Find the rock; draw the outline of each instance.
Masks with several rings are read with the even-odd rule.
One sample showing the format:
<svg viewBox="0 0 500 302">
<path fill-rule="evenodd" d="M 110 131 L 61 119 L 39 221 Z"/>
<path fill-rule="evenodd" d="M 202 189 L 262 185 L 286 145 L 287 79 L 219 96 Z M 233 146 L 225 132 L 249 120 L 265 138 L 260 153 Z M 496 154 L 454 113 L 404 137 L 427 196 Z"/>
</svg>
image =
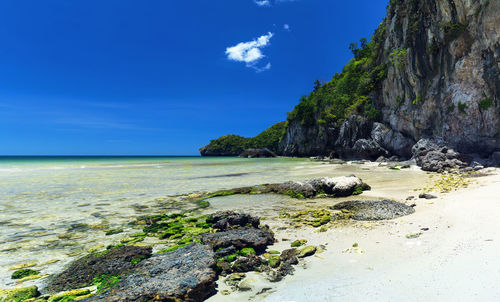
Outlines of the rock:
<svg viewBox="0 0 500 302">
<path fill-rule="evenodd" d="M 258 271 L 260 270 L 260 266 L 266 263 L 263 259 L 257 256 L 253 255 L 249 255 L 248 257 L 242 257 L 235 261 L 232 267 L 232 271 L 235 272 L 243 272 Z"/>
<path fill-rule="evenodd" d="M 211 233 L 206 233 L 201 235 L 202 242 L 211 246 L 214 251 L 220 248 L 225 248 L 233 246 L 238 250 L 249 247 L 254 248 L 257 252 L 261 252 L 265 251 L 266 247 L 274 243 L 274 237 L 272 233 L 257 228 L 249 227 L 243 227 L 235 229 L 221 232 Z"/>
<path fill-rule="evenodd" d="M 86 301 L 104 301 L 108 302 L 127 301 L 136 301 L 140 302 L 153 301 L 202 301 L 216 293 L 215 289 L 217 276 L 214 270 L 214 254 L 210 248 L 197 243 L 193 243 L 170 253 L 161 254 L 157 254 L 141 262 L 130 275 L 120 282 L 113 288 L 109 290 L 97 297 L 92 297 Z"/>
<path fill-rule="evenodd" d="M 21 279 L 30 276 L 37 275 L 41 272 L 31 269 L 21 269 L 12 273 L 11 278 L 12 279 Z"/>
<path fill-rule="evenodd" d="M 49 279 L 46 289 L 49 292 L 58 292 L 78 288 L 82 288 L 91 285 L 95 277 L 99 277 L 103 275 L 113 276 L 118 275 L 123 275 L 129 272 L 136 267 L 132 260 L 142 258 L 146 258 L 151 257 L 152 247 L 123 246 L 112 248 L 103 252 L 97 253 L 93 253 L 72 262 L 66 269 L 50 278 Z"/>
<path fill-rule="evenodd" d="M 5 289 L 0 289 L 0 302 L 20 302 L 28 299 L 37 297 L 39 295 L 37 286 L 28 286 L 30 287 L 20 288 L 16 288 L 4 290 Z"/>
<path fill-rule="evenodd" d="M 223 248 L 215 252 L 215 258 L 217 259 L 225 257 L 229 255 L 234 254 L 239 251 L 233 246 L 228 246 L 230 247 Z"/>
<path fill-rule="evenodd" d="M 302 258 L 314 255 L 316 251 L 316 247 L 314 246 L 306 246 L 300 249 L 297 257 L 300 258 Z"/>
<path fill-rule="evenodd" d="M 401 203 L 389 200 L 381 200 L 371 201 L 364 200 L 360 201 L 348 201 L 339 203 L 333 206 L 335 210 L 346 210 L 352 213 L 351 218 L 355 220 L 380 220 L 391 219 L 402 216 L 411 214 L 415 212 L 414 208 Z"/>
<path fill-rule="evenodd" d="M 256 280 L 251 278 L 249 278 L 239 283 L 238 288 L 241 291 L 249 291 L 253 289 L 253 283 L 256 283 Z"/>
<path fill-rule="evenodd" d="M 279 255 L 271 255 L 268 260 L 268 263 L 271 268 L 277 268 L 280 264 L 281 260 Z"/>
<path fill-rule="evenodd" d="M 305 244 L 306 242 L 307 244 L 307 240 L 303 239 L 299 240 L 297 240 L 293 241 L 290 245 L 292 247 L 299 247 Z"/>
<path fill-rule="evenodd" d="M 224 231 L 231 229 L 235 227 L 241 226 L 241 227 L 250 225 L 254 227 L 254 228 L 258 227 L 260 223 L 259 219 L 248 214 L 239 213 L 232 211 L 220 211 L 213 214 L 209 220 L 209 222 L 213 223 L 212 228 Z"/>
<path fill-rule="evenodd" d="M 242 152 L 239 156 L 239 157 L 246 158 L 262 158 L 277 157 L 276 153 L 273 152 L 267 148 L 262 148 L 258 149 L 250 148 L 252 149 L 247 149 Z"/>
<path fill-rule="evenodd" d="M 393 154 L 400 156 L 404 158 L 410 158 L 412 154 L 411 150 L 416 141 L 413 140 L 405 136 L 401 133 L 395 130 L 390 128 L 383 124 L 375 122 L 373 125 L 373 128 L 371 132 L 371 138 L 379 145 L 386 150 Z"/>
<path fill-rule="evenodd" d="M 436 196 L 426 193 L 421 193 L 423 194 L 419 194 L 419 198 L 429 199 L 433 199 L 437 198 Z"/>
<path fill-rule="evenodd" d="M 410 233 L 405 236 L 408 239 L 414 239 L 420 237 L 422 234 L 422 232 L 419 232 L 415 233 Z"/>
<path fill-rule="evenodd" d="M 351 174 L 350 176 L 317 178 L 302 182 L 288 182 L 281 184 L 268 185 L 268 191 L 271 192 L 290 195 L 295 197 L 300 196 L 307 198 L 313 197 L 321 193 L 335 197 L 343 197 L 362 193 L 363 190 L 368 190 L 371 188 L 359 178 Z"/>
<path fill-rule="evenodd" d="M 422 139 L 413 146 L 412 151 L 418 165 L 425 171 L 438 172 L 442 172 L 453 169 L 466 168 L 471 158 L 445 146 L 443 141 Z"/>
<path fill-rule="evenodd" d="M 77 297 L 87 296 L 88 295 L 92 292 L 88 289 L 77 289 L 69 291 L 50 296 L 50 297 L 47 302 L 57 302 L 62 301 L 60 302 L 67 301 L 72 301 Z"/>
<path fill-rule="evenodd" d="M 375 159 L 381 156 L 388 156 L 389 152 L 383 148 L 376 142 L 372 140 L 366 139 L 360 139 L 355 142 L 355 143 L 352 148 L 352 152 L 358 156 L 362 158 L 371 159 Z"/>
<path fill-rule="evenodd" d="M 412 200 L 416 197 L 412 196 L 409 196 L 405 199 L 408 200 Z"/>
<path fill-rule="evenodd" d="M 491 156 L 493 162 L 494 162 L 498 165 L 500 165 L 500 151 L 496 151 L 498 152 L 493 152 Z"/>
</svg>

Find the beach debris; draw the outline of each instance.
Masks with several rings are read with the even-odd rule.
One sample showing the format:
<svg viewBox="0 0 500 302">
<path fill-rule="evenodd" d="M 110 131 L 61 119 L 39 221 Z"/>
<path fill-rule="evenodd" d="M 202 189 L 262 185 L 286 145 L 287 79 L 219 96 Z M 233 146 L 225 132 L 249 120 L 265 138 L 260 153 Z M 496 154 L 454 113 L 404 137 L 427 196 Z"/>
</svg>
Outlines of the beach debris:
<svg viewBox="0 0 500 302">
<path fill-rule="evenodd" d="M 406 238 L 409 239 L 415 239 L 420 237 L 423 233 L 421 232 L 414 232 L 416 233 L 412 233 L 406 234 Z"/>
</svg>

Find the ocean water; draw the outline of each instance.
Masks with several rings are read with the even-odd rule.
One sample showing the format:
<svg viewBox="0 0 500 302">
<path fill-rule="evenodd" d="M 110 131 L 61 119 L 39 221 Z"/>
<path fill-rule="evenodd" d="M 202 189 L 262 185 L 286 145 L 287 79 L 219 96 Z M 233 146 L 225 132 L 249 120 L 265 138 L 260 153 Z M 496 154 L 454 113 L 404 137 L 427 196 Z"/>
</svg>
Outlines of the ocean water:
<svg viewBox="0 0 500 302">
<path fill-rule="evenodd" d="M 266 159 L 214 158 L 188 157 L 0 157 L 0 287 L 16 285 L 10 278 L 13 266 L 23 263 L 37 263 L 36 269 L 41 269 L 42 273 L 50 273 L 71 259 L 85 253 L 92 248 L 118 242 L 125 234 L 106 236 L 106 230 L 125 227 L 125 233 L 141 231 L 126 227 L 139 216 L 176 211 L 194 206 L 175 199 L 175 195 L 289 180 L 303 178 L 298 171 L 316 166 L 320 163 L 304 159 L 276 158 Z M 58 259 L 58 263 L 44 264 Z"/>
<path fill-rule="evenodd" d="M 110 244 L 116 244 L 131 234 L 141 232 L 142 227 L 131 223 L 141 216 L 175 212 L 196 207 L 177 195 L 269 183 L 309 179 L 315 177 L 348 175 L 355 174 L 376 189 L 353 198 L 379 198 L 387 196 L 405 196 L 414 186 L 421 185 L 424 173 L 417 169 L 394 171 L 373 163 L 350 162 L 342 165 L 295 158 L 248 159 L 235 158 L 168 157 L 0 157 L 0 288 L 7 288 L 15 286 L 40 285 L 44 280 L 36 280 L 18 284 L 10 278 L 14 266 L 29 263 L 43 274 L 51 274 L 59 270 L 66 264 L 92 250 L 99 250 Z M 282 211 L 299 210 L 313 206 L 322 206 L 336 202 L 332 199 L 312 200 L 299 200 L 279 195 L 236 195 L 210 199 L 210 206 L 203 213 L 232 209 L 249 212 L 272 221 Z M 107 236 L 106 231 L 122 227 L 124 232 Z M 161 249 L 161 244 L 153 246 L 157 250 Z"/>
</svg>

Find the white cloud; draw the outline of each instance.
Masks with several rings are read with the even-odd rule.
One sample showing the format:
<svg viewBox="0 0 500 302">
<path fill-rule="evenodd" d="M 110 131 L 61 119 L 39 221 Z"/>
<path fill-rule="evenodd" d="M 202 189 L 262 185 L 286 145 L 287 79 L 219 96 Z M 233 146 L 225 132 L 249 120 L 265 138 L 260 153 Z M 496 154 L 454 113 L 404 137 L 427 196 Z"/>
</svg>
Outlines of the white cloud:
<svg viewBox="0 0 500 302">
<path fill-rule="evenodd" d="M 284 30 L 289 31 L 290 31 L 290 27 L 289 24 L 284 24 L 283 27 Z"/>
<path fill-rule="evenodd" d="M 259 6 L 270 6 L 270 1 L 268 0 L 254 0 L 255 3 Z"/>
<path fill-rule="evenodd" d="M 258 38 L 248 42 L 241 42 L 234 46 L 226 48 L 225 52 L 229 60 L 241 62 L 245 62 L 247 67 L 254 68 L 257 72 L 261 72 L 270 69 L 271 64 L 269 63 L 263 67 L 259 67 L 256 65 L 260 59 L 266 56 L 262 53 L 261 49 L 269 44 L 270 40 L 273 36 L 273 33 L 269 32 L 267 33 L 269 34 L 263 35 Z"/>
</svg>

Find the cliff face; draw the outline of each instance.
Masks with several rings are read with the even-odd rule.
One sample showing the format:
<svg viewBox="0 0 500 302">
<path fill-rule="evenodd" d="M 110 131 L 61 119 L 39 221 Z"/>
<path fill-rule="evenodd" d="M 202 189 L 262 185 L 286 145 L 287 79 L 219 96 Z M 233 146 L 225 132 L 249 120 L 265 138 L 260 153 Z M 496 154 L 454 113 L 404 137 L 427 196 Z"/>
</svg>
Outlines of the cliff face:
<svg viewBox="0 0 500 302">
<path fill-rule="evenodd" d="M 380 111 L 379 123 L 371 123 L 363 120 L 353 123 L 357 118 L 346 119 L 341 126 L 332 122 L 305 125 L 295 118 L 290 118 L 286 133 L 281 142 L 278 151 L 285 155 L 327 155 L 331 152 L 362 155 L 367 146 L 365 141 L 356 144 L 357 140 L 367 140 L 377 145 L 400 156 L 408 156 L 408 145 L 422 138 L 439 138 L 463 152 L 478 152 L 486 156 L 500 149 L 500 20 L 500 0 L 391 0 L 386 17 L 376 32 L 375 60 L 379 66 L 387 66 L 384 79 L 375 83 L 368 95 L 368 101 Z M 320 113 L 316 113 L 316 118 L 320 119 Z"/>
<path fill-rule="evenodd" d="M 442 137 L 461 151 L 491 153 L 496 148 L 500 148 L 500 4 L 499 0 L 407 0 L 405 1 L 393 1 L 388 10 L 388 15 L 385 21 L 386 35 L 381 60 L 387 62 L 391 60 L 391 54 L 398 50 L 406 49 L 397 62 L 389 67 L 388 74 L 375 98 L 378 106 L 382 108 L 383 120 L 391 127 L 416 140 L 425 137 Z"/>
</svg>

